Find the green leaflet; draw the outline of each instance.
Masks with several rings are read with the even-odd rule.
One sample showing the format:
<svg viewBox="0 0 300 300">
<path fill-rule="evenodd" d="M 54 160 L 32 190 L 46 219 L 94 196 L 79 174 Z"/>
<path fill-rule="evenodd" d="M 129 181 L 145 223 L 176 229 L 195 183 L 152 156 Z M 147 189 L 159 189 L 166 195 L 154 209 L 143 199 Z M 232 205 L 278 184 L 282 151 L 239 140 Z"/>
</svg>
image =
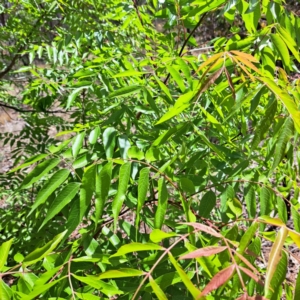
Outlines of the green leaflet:
<svg viewBox="0 0 300 300">
<path fill-rule="evenodd" d="M 157 229 L 161 229 L 165 219 L 166 209 L 167 211 L 168 197 L 168 193 L 166 185 L 164 178 L 160 178 L 158 181 L 158 203 L 154 219 L 154 228 Z"/>
<path fill-rule="evenodd" d="M 165 232 L 159 229 L 154 229 L 150 234 L 150 240 L 155 243 L 159 243 L 160 242 L 164 239 L 169 238 L 176 236 L 177 236 L 177 234 L 173 232 Z"/>
<path fill-rule="evenodd" d="M 106 155 L 106 156 L 108 159 L 113 157 L 114 150 L 115 146 L 115 143 L 117 132 L 113 127 L 107 127 L 103 133 L 103 143 Z"/>
<path fill-rule="evenodd" d="M 107 199 L 110 188 L 111 182 L 113 163 L 109 162 L 101 169 L 100 173 L 96 171 L 95 188 L 95 225 L 97 226 L 98 223 L 102 216 L 104 208 L 105 203 Z"/>
<path fill-rule="evenodd" d="M 247 210 L 250 219 L 251 218 L 255 218 L 256 214 L 256 204 L 255 191 L 253 187 L 252 186 L 248 186 L 250 187 L 247 187 L 245 198 Z"/>
<path fill-rule="evenodd" d="M 283 63 L 288 70 L 290 69 L 290 56 L 286 45 L 282 39 L 280 35 L 276 34 L 270 34 L 272 41 L 275 46 L 277 51 L 283 62 Z"/>
<path fill-rule="evenodd" d="M 170 252 L 168 252 L 169 257 L 170 261 L 175 268 L 181 278 L 182 281 L 186 287 L 193 297 L 195 299 L 199 299 L 199 298 L 201 291 L 195 287 L 188 276 L 181 267 Z"/>
<path fill-rule="evenodd" d="M 180 177 L 180 181 L 179 184 L 181 189 L 188 194 L 190 194 L 190 195 L 194 193 L 195 193 L 195 187 L 192 181 L 188 178 L 182 177 L 181 179 Z"/>
<path fill-rule="evenodd" d="M 127 154 L 129 158 L 134 158 L 140 160 L 141 160 L 145 157 L 144 156 L 143 150 L 142 152 L 137 146 L 133 146 L 129 148 Z"/>
<path fill-rule="evenodd" d="M 111 98 L 116 97 L 127 96 L 136 92 L 143 88 L 141 87 L 143 86 L 135 85 L 130 85 L 132 86 L 128 86 L 118 89 L 120 90 L 113 91 L 115 92 L 110 93 L 109 97 Z"/>
<path fill-rule="evenodd" d="M 259 77 L 258 79 L 262 81 L 272 92 L 277 98 L 279 98 L 287 109 L 291 116 L 294 122 L 296 130 L 300 133 L 300 112 L 295 102 L 291 96 L 282 88 L 279 88 L 271 79 L 264 77 Z"/>
<path fill-rule="evenodd" d="M 181 282 L 181 279 L 178 273 L 176 272 L 171 272 L 162 275 L 154 280 L 159 285 L 162 290 L 164 290 L 169 286 L 173 285 L 179 282 Z M 151 286 L 149 282 L 145 287 L 145 291 L 151 292 Z M 192 272 L 188 272 L 187 274 L 190 279 L 192 278 L 194 274 Z"/>
<path fill-rule="evenodd" d="M 98 279 L 97 277 L 88 275 L 84 277 L 82 276 L 78 276 L 74 274 L 72 274 L 73 277 L 78 280 L 88 285 L 89 286 L 99 290 L 103 293 L 109 297 L 111 297 L 115 295 L 119 295 L 124 293 L 123 292 L 114 286 L 104 282 Z"/>
<path fill-rule="evenodd" d="M 64 278 L 60 278 L 60 279 L 46 283 L 40 286 L 36 286 L 28 295 L 28 299 L 35 299 L 35 298 L 43 293 L 48 290 L 62 280 Z"/>
<path fill-rule="evenodd" d="M 176 62 L 186 78 L 190 87 L 192 87 L 193 83 L 193 81 L 192 77 L 190 73 L 190 69 L 188 65 L 185 60 L 181 58 L 177 58 L 176 61 Z"/>
<path fill-rule="evenodd" d="M 267 108 L 264 118 L 261 120 L 260 124 L 255 133 L 255 135 L 253 139 L 251 150 L 252 151 L 256 149 L 260 142 L 264 137 L 264 136 L 271 125 L 272 123 L 277 110 L 277 102 L 275 101 L 273 101 L 271 105 Z"/>
<path fill-rule="evenodd" d="M 136 229 L 138 232 L 138 228 L 140 219 L 140 212 L 145 202 L 147 195 L 149 184 L 149 177 L 150 169 L 146 167 L 141 170 L 140 173 L 138 184 L 138 198 L 136 214 L 136 218 L 135 223 Z"/>
<path fill-rule="evenodd" d="M 118 270 L 110 270 L 100 274 L 100 275 L 96 276 L 100 279 L 109 279 L 115 278 L 134 277 L 139 277 L 145 274 L 145 272 L 139 270 L 127 268 L 121 268 Z"/>
<path fill-rule="evenodd" d="M 131 163 L 127 162 L 121 166 L 119 174 L 119 183 L 117 193 L 112 203 L 112 209 L 114 220 L 114 230 L 116 230 L 117 223 L 118 217 L 122 207 L 124 200 L 125 200 L 127 188 L 129 181 L 131 169 Z"/>
<path fill-rule="evenodd" d="M 69 109 L 70 108 L 77 97 L 80 91 L 82 91 L 82 90 L 87 88 L 86 86 L 82 86 L 82 87 L 77 88 L 72 91 L 69 95 L 67 101 L 66 109 Z"/>
<path fill-rule="evenodd" d="M 0 280 L 0 299 L 5 300 L 11 300 L 12 298 L 13 293 L 9 286 L 2 280 L 2 277 Z"/>
<path fill-rule="evenodd" d="M 174 102 L 174 101 L 169 90 L 165 84 L 158 78 L 155 75 L 155 78 L 161 89 L 166 95 L 167 97 L 166 96 L 167 101 L 169 104 L 173 104 Z"/>
<path fill-rule="evenodd" d="M 195 92 L 191 92 L 193 91 L 189 92 L 180 96 L 173 107 L 170 108 L 167 113 L 164 114 L 156 124 L 156 125 L 164 122 L 176 116 L 182 112 L 187 108 L 190 106 L 190 102 L 194 96 Z"/>
<path fill-rule="evenodd" d="M 65 229 L 65 231 L 57 235 L 50 241 L 44 246 L 36 249 L 25 257 L 23 261 L 23 266 L 28 266 L 33 264 L 41 260 L 54 250 L 58 245 L 65 235 L 67 231 Z"/>
<path fill-rule="evenodd" d="M 78 197 L 76 197 L 73 200 L 70 204 L 71 207 L 68 213 L 68 216 L 67 221 L 65 225 L 65 227 L 67 230 L 67 232 L 61 243 L 62 245 L 64 241 L 69 238 L 69 237 L 72 233 L 78 226 L 82 220 L 80 217 L 80 203 Z"/>
<path fill-rule="evenodd" d="M 84 172 L 82 179 L 82 184 L 80 190 L 80 219 L 82 219 L 86 211 L 90 204 L 95 188 L 96 165 L 92 165 L 85 169 Z"/>
<path fill-rule="evenodd" d="M 238 253 L 243 255 L 248 246 L 251 242 L 256 233 L 259 224 L 258 224 L 255 220 L 243 235 L 240 241 L 239 246 L 237 250 Z M 235 258 L 238 263 L 240 260 L 239 258 Z"/>
<path fill-rule="evenodd" d="M 111 257 L 122 256 L 128 253 L 143 251 L 164 250 L 165 249 L 161 246 L 153 243 L 132 243 L 124 245 L 123 246 L 119 248 L 119 249 L 116 254 L 111 255 Z"/>
<path fill-rule="evenodd" d="M 60 193 L 59 193 L 50 206 L 46 216 L 42 224 L 39 229 L 39 230 L 49 221 L 57 214 L 74 198 L 78 191 L 80 187 L 80 183 L 72 182 L 65 186 Z"/>
<path fill-rule="evenodd" d="M 201 15 L 207 12 L 212 11 L 219 6 L 223 4 L 226 0 L 210 0 L 206 1 L 196 1 L 193 3 L 198 5 L 198 7 L 193 10 L 190 14 L 192 16 L 197 15 Z"/>
<path fill-rule="evenodd" d="M 20 189 L 25 189 L 29 187 L 36 182 L 45 175 L 56 166 L 57 166 L 60 161 L 61 160 L 57 158 L 53 158 L 45 161 L 35 167 L 35 169 L 29 173 L 22 183 L 20 187 Z"/>
<path fill-rule="evenodd" d="M 180 123 L 161 134 L 152 144 L 153 147 L 159 146 L 163 144 L 173 135 L 177 132 L 184 127 L 187 127 L 187 124 L 185 123 Z"/>
<path fill-rule="evenodd" d="M 262 187 L 260 191 L 260 216 L 268 215 L 272 209 L 272 201 L 271 197 L 272 195 L 270 189 L 269 189 L 266 187 Z"/>
<path fill-rule="evenodd" d="M 300 61 L 300 57 L 299 53 L 297 49 L 297 45 L 295 41 L 291 36 L 287 30 L 278 24 L 276 28 L 279 34 L 281 39 L 285 42 L 286 46 L 287 46 L 294 56 L 298 61 L 298 62 Z"/>
<path fill-rule="evenodd" d="M 151 287 L 152 287 L 153 291 L 159 300 L 168 300 L 167 296 L 165 294 L 158 284 L 155 281 L 152 277 L 151 274 L 149 278 L 149 279 Z"/>
<path fill-rule="evenodd" d="M 16 167 L 9 171 L 9 173 L 11 173 L 23 168 L 27 167 L 27 166 L 31 165 L 36 162 L 48 156 L 48 154 L 39 154 L 35 155 L 26 160 L 24 163 L 19 166 Z"/>
<path fill-rule="evenodd" d="M 89 143 L 93 145 L 95 144 L 97 140 L 100 135 L 100 127 L 98 126 L 96 127 L 90 132 L 89 139 Z"/>
<path fill-rule="evenodd" d="M 293 300 L 297 300 L 300 299 L 299 296 L 300 298 L 300 275 L 299 272 L 297 277 L 295 289 L 294 296 Z"/>
<path fill-rule="evenodd" d="M 186 88 L 185 87 L 184 83 L 179 72 L 173 67 L 171 66 L 167 66 L 167 68 L 172 77 L 175 81 L 180 89 L 182 93 L 184 93 Z"/>
<path fill-rule="evenodd" d="M 39 192 L 32 207 L 30 212 L 29 212 L 28 216 L 30 216 L 33 211 L 39 206 L 44 203 L 51 194 L 66 180 L 70 173 L 70 171 L 66 169 L 62 169 L 53 174 L 52 176 L 43 187 Z"/>
<path fill-rule="evenodd" d="M 141 76 L 141 75 L 145 74 L 145 72 L 141 72 L 134 70 L 127 70 L 129 71 L 125 71 L 117 74 L 112 77 L 112 78 L 125 77 L 137 76 Z"/>
<path fill-rule="evenodd" d="M 130 147 L 130 142 L 127 136 L 127 135 L 123 134 L 125 135 L 120 135 L 118 138 L 119 149 L 120 151 L 121 157 L 125 159 L 127 158 L 127 154 L 128 150 Z"/>
<path fill-rule="evenodd" d="M 287 227 L 283 226 L 278 232 L 275 240 L 271 250 L 268 263 L 264 289 L 265 287 L 265 295 L 266 295 L 271 292 L 270 291 L 270 287 L 274 288 L 274 285 L 271 285 L 271 283 L 274 279 L 278 263 L 279 263 L 283 250 L 284 243 L 288 233 Z M 286 260 L 286 256 L 284 255 L 284 256 Z M 286 272 L 283 273 L 286 274 Z"/>
<path fill-rule="evenodd" d="M 73 141 L 72 150 L 72 154 L 74 158 L 76 158 L 80 151 L 83 145 L 83 141 L 85 136 L 85 132 L 81 132 L 81 133 L 74 137 Z"/>
<path fill-rule="evenodd" d="M 145 88 L 143 90 L 143 94 L 145 101 L 149 104 L 153 111 L 155 111 L 159 116 L 159 110 L 150 92 Z"/>
<path fill-rule="evenodd" d="M 277 200 L 278 214 L 280 219 L 286 224 L 288 220 L 287 210 L 287 206 L 285 202 L 281 197 L 277 196 L 276 198 Z"/>
<path fill-rule="evenodd" d="M 300 233 L 300 215 L 297 209 L 292 205 L 291 208 L 291 212 L 293 220 L 294 227 L 296 232 Z"/>
<path fill-rule="evenodd" d="M 210 214 L 214 207 L 215 209 L 216 201 L 216 196 L 214 192 L 210 191 L 208 191 L 202 198 L 200 202 L 199 211 L 199 215 L 205 218 L 207 218 L 211 215 Z"/>
<path fill-rule="evenodd" d="M 261 15 L 260 5 L 252 5 L 248 6 L 248 4 L 246 1 L 242 0 L 243 6 L 244 6 L 243 9 L 242 17 L 244 22 L 245 22 L 245 26 L 248 31 L 248 32 L 252 33 L 256 32 L 257 25 Z"/>
<path fill-rule="evenodd" d="M 276 143 L 275 151 L 274 155 L 274 159 L 272 167 L 270 171 L 271 172 L 277 167 L 283 158 L 285 154 L 288 141 L 289 141 L 294 133 L 294 124 L 292 119 L 291 118 L 287 118 L 281 130 L 280 129 L 279 137 Z"/>
<path fill-rule="evenodd" d="M 3 243 L 2 244 L 0 247 L 0 271 L 2 270 L 7 260 L 8 256 L 13 240 L 13 238 Z"/>
<path fill-rule="evenodd" d="M 283 282 L 286 278 L 288 262 L 288 256 L 285 251 L 282 251 L 281 256 L 280 258 L 279 256 L 279 261 L 276 268 L 271 281 L 270 285 L 271 289 L 269 289 L 267 293 L 264 294 L 268 297 L 266 298 L 270 298 L 270 295 L 276 295 L 276 297 L 279 295 L 281 295 L 280 289 Z"/>
<path fill-rule="evenodd" d="M 205 136 L 203 132 L 201 132 L 194 124 L 194 130 L 197 134 L 198 135 L 199 135 L 205 144 L 212 150 L 217 153 L 218 156 L 223 160 L 225 160 L 226 159 L 224 153 L 218 149 L 215 145 L 211 143 L 207 137 Z"/>
</svg>

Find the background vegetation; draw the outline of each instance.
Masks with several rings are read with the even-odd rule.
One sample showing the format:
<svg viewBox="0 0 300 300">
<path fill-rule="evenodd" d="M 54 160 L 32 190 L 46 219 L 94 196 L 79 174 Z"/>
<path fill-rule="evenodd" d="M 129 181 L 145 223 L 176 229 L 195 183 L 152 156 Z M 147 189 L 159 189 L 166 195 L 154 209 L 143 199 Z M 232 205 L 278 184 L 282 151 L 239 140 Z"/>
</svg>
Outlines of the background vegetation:
<svg viewBox="0 0 300 300">
<path fill-rule="evenodd" d="M 300 239 L 299 186 L 300 81 L 299 76 L 300 19 L 298 2 L 278 0 L 149 0 L 145 1 L 97 0 L 11 0 L 0 3 L 0 104 L 4 121 L 11 120 L 8 111 L 16 111 L 24 121 L 22 131 L 13 133 L 1 133 L 2 147 L 10 147 L 13 166 L 0 176 L 0 196 L 2 200 L 0 231 L 0 299 L 288 299 L 300 299 L 300 278 L 296 275 L 298 271 Z"/>
</svg>

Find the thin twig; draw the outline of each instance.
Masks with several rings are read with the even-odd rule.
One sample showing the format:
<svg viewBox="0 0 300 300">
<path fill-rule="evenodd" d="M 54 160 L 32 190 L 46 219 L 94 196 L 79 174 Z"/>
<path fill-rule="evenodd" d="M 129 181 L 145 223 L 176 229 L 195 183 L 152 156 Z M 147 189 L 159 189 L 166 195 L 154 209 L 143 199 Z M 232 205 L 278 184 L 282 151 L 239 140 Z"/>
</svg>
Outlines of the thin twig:
<svg viewBox="0 0 300 300">
<path fill-rule="evenodd" d="M 28 110 L 15 107 L 7 104 L 1 103 L 0 102 L 0 107 L 3 107 L 8 108 L 14 110 L 18 112 L 25 113 L 39 113 L 37 112 L 46 113 L 54 113 L 52 114 L 59 113 L 73 113 L 77 111 L 64 111 L 62 110 L 48 111 L 47 110 L 43 111 L 32 110 L 30 109 Z"/>
</svg>

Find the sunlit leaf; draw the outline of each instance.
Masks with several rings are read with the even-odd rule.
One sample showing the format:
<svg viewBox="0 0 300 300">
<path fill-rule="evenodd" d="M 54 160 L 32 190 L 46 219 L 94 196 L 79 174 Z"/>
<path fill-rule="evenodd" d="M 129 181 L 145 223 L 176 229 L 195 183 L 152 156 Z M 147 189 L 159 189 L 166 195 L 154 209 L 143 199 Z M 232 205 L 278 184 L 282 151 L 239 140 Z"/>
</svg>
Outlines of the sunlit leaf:
<svg viewBox="0 0 300 300">
<path fill-rule="evenodd" d="M 288 234 L 288 229 L 284 226 L 282 226 L 277 235 L 275 241 L 273 245 L 270 253 L 269 258 L 267 269 L 264 290 L 265 288 L 265 293 L 266 295 L 269 291 L 272 279 L 276 270 L 276 268 L 280 260 L 282 253 L 285 240 Z"/>
<path fill-rule="evenodd" d="M 145 202 L 147 195 L 149 184 L 149 177 L 150 169 L 148 168 L 143 168 L 140 172 L 140 174 L 138 184 L 138 198 L 136 216 L 136 226 L 138 227 L 140 219 L 140 212 Z"/>
<path fill-rule="evenodd" d="M 65 186 L 60 193 L 59 193 L 50 206 L 46 216 L 42 224 L 39 229 L 39 230 L 43 227 L 57 214 L 74 198 L 78 191 L 80 187 L 80 183 L 72 182 Z"/>
<path fill-rule="evenodd" d="M 39 192 L 36 197 L 35 202 L 32 206 L 31 210 L 28 215 L 28 216 L 39 206 L 44 203 L 51 194 L 66 180 L 70 173 L 70 171 L 66 169 L 62 169 L 53 174 L 52 176 L 42 188 Z"/>
<path fill-rule="evenodd" d="M 165 300 L 169 299 L 167 297 L 160 287 L 155 281 L 155 279 L 154 281 L 151 275 L 149 278 L 150 284 L 155 294 L 159 300 Z"/>
<path fill-rule="evenodd" d="M 60 161 L 61 160 L 57 158 L 53 158 L 43 162 L 36 166 L 34 170 L 29 173 L 22 183 L 20 187 L 20 189 L 25 189 L 29 187 L 34 183 L 36 182 L 45 175 L 56 166 L 57 166 Z"/>
<path fill-rule="evenodd" d="M 2 270 L 7 260 L 10 249 L 13 242 L 13 238 L 1 244 L 0 249 L 0 271 Z"/>
<path fill-rule="evenodd" d="M 111 257 L 120 256 L 122 256 L 128 253 L 135 252 L 144 251 L 161 250 L 165 249 L 161 246 L 156 244 L 148 243 L 130 243 L 132 244 L 127 244 L 122 246 L 115 254 L 111 255 Z"/>
</svg>

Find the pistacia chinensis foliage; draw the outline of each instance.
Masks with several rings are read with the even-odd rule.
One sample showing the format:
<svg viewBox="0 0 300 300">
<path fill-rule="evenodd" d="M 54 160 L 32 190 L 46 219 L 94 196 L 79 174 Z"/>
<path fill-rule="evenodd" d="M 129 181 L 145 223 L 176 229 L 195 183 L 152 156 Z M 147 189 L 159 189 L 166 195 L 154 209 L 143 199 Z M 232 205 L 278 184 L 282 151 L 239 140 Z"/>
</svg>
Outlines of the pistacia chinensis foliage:
<svg viewBox="0 0 300 300">
<path fill-rule="evenodd" d="M 300 279 L 298 275 L 300 236 L 299 193 L 299 171 L 300 95 L 299 64 L 300 31 L 299 4 L 281 0 L 104 0 L 17 0 L 9 0 L 0 4 L 1 107 L 18 111 L 25 122 L 22 130 L 16 134 L 1 133 L 3 147 L 10 146 L 14 163 L 9 172 L 1 174 L 1 197 L 5 205 L 1 210 L 0 299 L 296 299 L 300 299 Z"/>
</svg>

